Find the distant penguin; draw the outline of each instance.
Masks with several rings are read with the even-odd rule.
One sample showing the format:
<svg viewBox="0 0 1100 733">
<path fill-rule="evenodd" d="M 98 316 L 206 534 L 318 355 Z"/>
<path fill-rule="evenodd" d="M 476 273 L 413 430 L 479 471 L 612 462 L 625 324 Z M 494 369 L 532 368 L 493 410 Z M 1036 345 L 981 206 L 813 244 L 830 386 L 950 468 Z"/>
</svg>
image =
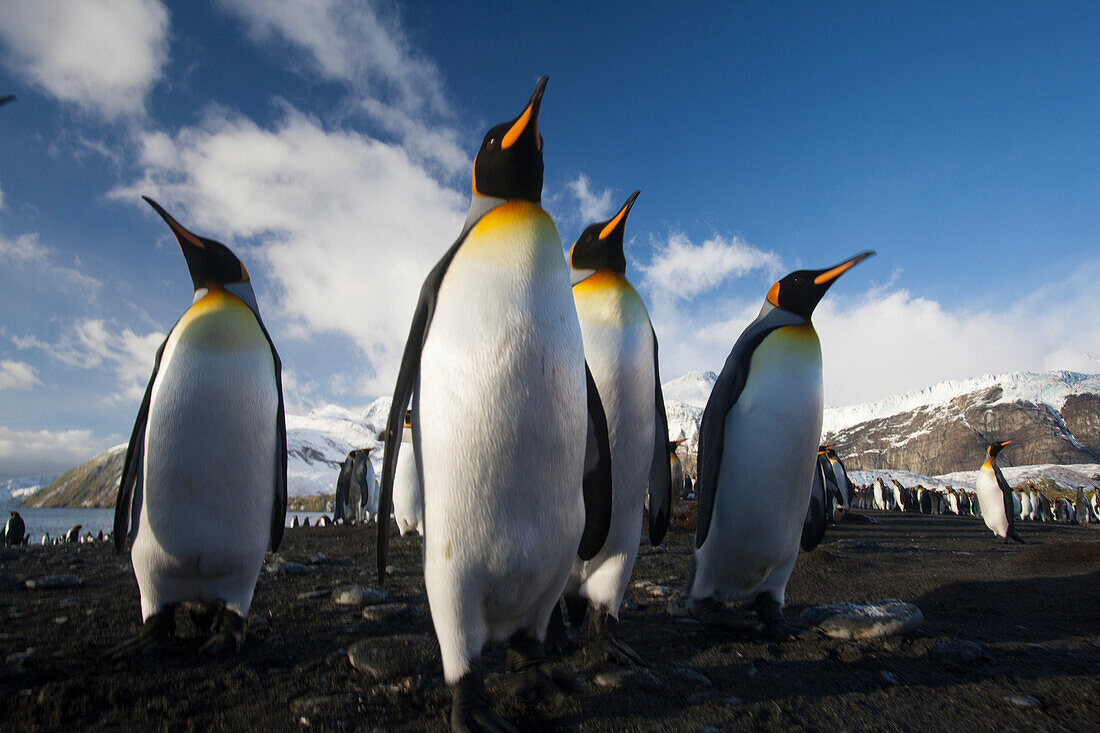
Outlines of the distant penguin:
<svg viewBox="0 0 1100 733">
<path fill-rule="evenodd" d="M 1100 522 L 1100 491 L 1094 488 L 1091 494 L 1090 503 L 1094 515 Z"/>
<path fill-rule="evenodd" d="M 673 499 L 684 489 L 690 490 L 691 479 L 684 475 L 682 462 L 678 454 L 678 448 L 684 442 L 684 438 L 668 443 L 669 464 L 671 479 L 671 487 L 674 494 Z M 647 510 L 648 508 L 648 496 L 647 498 Z"/>
<path fill-rule="evenodd" d="M 547 80 L 542 77 L 520 116 L 488 131 L 474 160 L 471 208 L 461 234 L 428 275 L 422 287 L 399 370 L 386 429 L 380 514 L 389 517 L 405 411 L 412 400 L 413 452 L 419 468 L 424 504 L 424 579 L 446 681 L 452 691 L 451 728 L 504 730 L 506 724 L 491 710 L 476 662 L 486 642 L 509 641 L 506 664 L 510 687 L 537 695 L 557 688 L 542 670 L 547 623 L 565 587 L 575 556 L 591 560 L 608 536 L 612 497 L 612 472 L 606 420 L 591 374 L 586 369 L 581 331 L 571 293 L 569 272 L 555 224 L 540 206 L 543 170 L 538 114 Z M 385 578 L 389 521 L 378 524 L 377 558 L 379 578 Z"/>
<path fill-rule="evenodd" d="M 298 515 L 294 514 L 291 524 L 291 528 L 298 528 L 300 525 Z"/>
<path fill-rule="evenodd" d="M 373 483 L 373 469 L 370 465 L 368 449 L 359 449 L 351 452 L 352 467 L 349 477 L 347 493 L 345 499 L 345 521 L 350 524 L 358 524 L 364 520 L 364 511 L 369 498 L 369 489 L 368 482 Z"/>
<path fill-rule="evenodd" d="M 1007 543 L 1009 539 L 1024 542 L 1015 531 L 1012 504 L 1012 491 L 1000 470 L 995 464 L 995 459 L 1004 447 L 1013 441 L 1004 441 L 991 443 L 987 448 L 987 459 L 980 468 L 975 486 L 976 494 L 980 503 L 981 514 L 986 526 Z"/>
<path fill-rule="evenodd" d="M 12 510 L 3 530 L 3 545 L 8 546 L 14 546 L 23 544 L 26 527 L 25 522 L 19 512 Z"/>
<path fill-rule="evenodd" d="M 306 528 L 310 527 L 311 525 L 309 516 L 305 517 L 301 526 L 301 527 Z"/>
<path fill-rule="evenodd" d="M 131 558 L 140 593 L 143 630 L 139 638 L 112 651 L 123 653 L 163 642 L 174 634 L 176 608 L 183 603 L 203 635 L 211 635 L 201 649 L 209 653 L 240 649 L 245 639 L 245 622 L 267 548 L 277 550 L 284 530 L 286 505 L 286 438 L 280 359 L 261 319 L 247 269 L 226 246 L 188 231 L 148 196 L 146 200 L 173 232 L 186 259 L 195 297 L 159 348 L 126 454 L 116 505 L 114 532 L 115 551 L 123 552 L 127 537 L 132 537 Z"/>
<path fill-rule="evenodd" d="M 800 542 L 801 549 L 808 552 L 816 548 L 825 535 L 828 516 L 827 506 L 831 488 L 830 483 L 835 487 L 835 482 L 826 452 L 823 448 L 818 454 L 817 463 L 814 470 L 809 502 L 801 533 Z"/>
<path fill-rule="evenodd" d="M 821 346 L 810 318 L 817 304 L 840 275 L 874 253 L 865 251 L 831 268 L 791 273 L 770 288 L 757 319 L 743 332 L 730 353 L 710 395 L 701 421 L 696 490 L 699 500 L 695 547 L 684 607 L 703 623 L 722 628 L 741 627 L 740 618 L 720 605 L 723 601 L 750 599 L 768 637 L 787 638 L 799 632 L 782 615 L 786 586 L 798 556 L 802 526 L 812 487 L 823 412 Z"/>
<path fill-rule="evenodd" d="M 357 517 L 349 517 L 347 512 L 351 475 L 355 460 L 356 450 L 351 450 L 341 464 L 337 480 L 334 502 L 334 516 L 336 520 L 348 523 L 355 523 Z"/>
<path fill-rule="evenodd" d="M 920 513 L 924 515 L 932 515 L 932 494 L 922 486 L 918 486 L 917 490 L 918 494 L 918 503 Z"/>
<path fill-rule="evenodd" d="M 65 542 L 72 543 L 77 543 L 79 542 L 82 525 L 78 524 L 71 528 L 65 535 Z"/>
<path fill-rule="evenodd" d="M 836 483 L 839 488 L 843 506 L 849 509 L 853 500 L 854 488 L 845 468 L 834 447 L 832 446 L 826 446 L 826 454 L 830 463 Z"/>
<path fill-rule="evenodd" d="M 406 412 L 404 425 L 401 435 L 402 447 L 398 454 L 394 480 L 393 497 L 393 509 L 395 521 L 402 536 L 411 532 L 424 535 L 424 510 L 417 465 L 414 459 L 412 445 L 413 437 L 411 409 Z"/>
<path fill-rule="evenodd" d="M 1020 512 L 1020 519 L 1026 521 L 1031 520 L 1032 509 L 1031 504 L 1031 497 L 1029 492 L 1025 490 L 1019 492 L 1019 498 L 1021 507 Z"/>
<path fill-rule="evenodd" d="M 1013 518 L 1018 518 L 1020 517 L 1022 509 L 1022 504 L 1020 492 L 1016 491 L 1012 491 L 1011 494 Z"/>
<path fill-rule="evenodd" d="M 1084 495 L 1084 490 L 1082 486 L 1076 487 L 1076 498 L 1074 504 L 1075 515 L 1078 523 L 1086 524 L 1091 522 L 1091 508 Z"/>
<path fill-rule="evenodd" d="M 39 545 L 46 546 L 51 544 L 51 538 L 48 532 L 42 535 Z"/>
</svg>

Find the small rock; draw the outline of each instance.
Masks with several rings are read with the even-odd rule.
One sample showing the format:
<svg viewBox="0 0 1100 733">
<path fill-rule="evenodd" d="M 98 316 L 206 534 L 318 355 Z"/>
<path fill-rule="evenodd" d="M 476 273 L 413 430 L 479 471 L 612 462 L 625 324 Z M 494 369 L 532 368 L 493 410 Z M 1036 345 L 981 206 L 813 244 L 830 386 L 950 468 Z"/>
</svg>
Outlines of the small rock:
<svg viewBox="0 0 1100 733">
<path fill-rule="evenodd" d="M 356 585 L 346 587 L 333 591 L 333 600 L 336 605 L 351 606 L 376 605 L 385 601 L 387 593 L 382 589 L 369 589 Z"/>
<path fill-rule="evenodd" d="M 51 575 L 36 579 L 29 579 L 25 581 L 25 586 L 29 589 L 44 588 L 67 587 L 80 585 L 80 580 L 78 576 L 73 574 L 66 574 L 64 575 Z"/>
<path fill-rule="evenodd" d="M 686 599 L 682 597 L 676 597 L 671 600 L 666 607 L 668 614 L 674 617 L 684 619 L 691 618 L 691 612 L 687 605 Z"/>
<path fill-rule="evenodd" d="M 334 710 L 342 706 L 354 705 L 357 697 L 351 693 L 342 695 L 309 695 L 300 697 L 291 701 L 290 706 L 292 713 L 303 716 L 311 714 L 331 715 Z"/>
<path fill-rule="evenodd" d="M 712 683 L 708 677 L 690 668 L 681 667 L 671 670 L 674 674 L 681 678 L 689 681 L 703 687 L 710 687 Z"/>
<path fill-rule="evenodd" d="M 272 574 L 276 574 L 283 573 L 291 575 L 304 575 L 310 572 L 309 568 L 304 564 L 296 562 L 289 562 L 281 560 L 277 560 L 264 565 L 265 572 Z"/>
<path fill-rule="evenodd" d="M 938 642 L 933 649 L 933 653 L 946 658 L 951 662 L 960 663 L 967 663 L 981 658 L 985 655 L 983 649 L 978 643 L 962 640 L 953 640 L 944 642 Z"/>
<path fill-rule="evenodd" d="M 758 673 L 758 669 L 754 666 L 750 666 L 750 668 L 746 671 L 746 675 L 751 678 L 757 677 Z"/>
<path fill-rule="evenodd" d="M 325 590 L 316 590 L 314 591 L 308 591 L 297 594 L 297 600 L 313 600 L 329 596 L 329 592 Z"/>
<path fill-rule="evenodd" d="M 316 553 L 309 558 L 310 563 L 315 565 L 326 564 L 329 560 L 328 556 L 324 553 Z"/>
<path fill-rule="evenodd" d="M 852 639 L 861 639 L 903 634 L 914 630 L 923 623 L 922 613 L 916 606 L 896 599 L 887 599 L 858 603 L 839 602 L 807 608 L 802 614 L 804 619 L 815 626 L 817 630 L 833 638 Z"/>
<path fill-rule="evenodd" d="M 5 658 L 5 662 L 9 664 L 17 664 L 27 660 L 33 658 L 36 652 L 36 648 L 28 648 L 27 650 L 10 654 Z"/>
<path fill-rule="evenodd" d="M 1021 708 L 1041 708 L 1042 704 L 1038 699 L 1030 695 L 1023 694 L 1019 695 L 1005 696 L 1003 699 L 1007 702 Z"/>
<path fill-rule="evenodd" d="M 418 611 L 416 607 L 410 604 L 404 603 L 383 603 L 376 605 L 368 605 L 363 609 L 362 616 L 365 620 L 376 622 L 387 620 L 403 618 L 412 618 L 418 615 Z"/>
<path fill-rule="evenodd" d="M 360 641 L 349 647 L 347 654 L 350 662 L 355 669 L 378 681 L 392 681 L 413 675 L 428 668 L 434 664 L 436 654 L 434 646 L 428 643 L 423 635 L 397 635 L 393 636 L 373 638 Z"/>
<path fill-rule="evenodd" d="M 889 685 L 899 685 L 900 681 L 896 675 L 886 670 L 881 670 L 879 674 L 882 679 Z"/>
<path fill-rule="evenodd" d="M 67 623 L 69 619 L 67 616 L 58 616 L 53 618 L 53 622 L 58 625 L 62 625 Z"/>
<path fill-rule="evenodd" d="M 593 677 L 593 681 L 597 686 L 610 689 L 621 689 L 628 679 L 635 674 L 633 670 L 627 669 L 612 669 L 599 672 Z"/>
<path fill-rule="evenodd" d="M 398 575 L 402 573 L 396 566 L 392 565 L 386 565 L 385 571 L 387 575 Z"/>
</svg>

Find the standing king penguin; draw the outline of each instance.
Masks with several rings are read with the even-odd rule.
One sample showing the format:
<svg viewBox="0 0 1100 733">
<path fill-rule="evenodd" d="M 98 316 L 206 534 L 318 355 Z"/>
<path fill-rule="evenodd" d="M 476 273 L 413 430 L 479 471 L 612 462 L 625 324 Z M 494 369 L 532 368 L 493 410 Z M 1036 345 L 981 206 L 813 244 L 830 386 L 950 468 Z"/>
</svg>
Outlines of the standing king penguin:
<svg viewBox="0 0 1100 733">
<path fill-rule="evenodd" d="M 750 599 L 767 636 L 784 639 L 799 633 L 782 616 L 786 585 L 798 556 L 801 533 L 812 488 L 823 415 L 823 392 L 820 342 L 810 319 L 817 304 L 839 276 L 874 253 L 868 250 L 828 269 L 793 272 L 771 286 L 757 318 L 737 340 L 711 393 L 702 417 L 698 457 L 698 517 L 693 560 L 686 593 L 685 608 L 703 623 L 721 628 L 741 629 L 745 625 L 720 603 Z"/>
<path fill-rule="evenodd" d="M 412 441 L 411 411 L 406 411 L 405 421 L 401 436 L 402 447 L 397 457 L 393 491 L 393 509 L 395 521 L 402 536 L 410 532 L 415 532 L 423 537 L 424 513 L 417 466 L 413 456 Z"/>
<path fill-rule="evenodd" d="M 160 346 L 128 447 L 117 498 L 113 532 L 116 552 L 124 551 L 127 536 L 132 538 L 131 558 L 140 593 L 143 630 L 138 639 L 115 648 L 114 652 L 161 643 L 174 633 L 176 606 L 184 603 L 202 633 L 214 633 L 202 648 L 207 651 L 239 650 L 245 639 L 245 622 L 266 549 L 277 549 L 282 538 L 286 506 L 286 439 L 280 358 L 262 321 L 246 268 L 225 245 L 189 232 L 153 200 L 145 198 L 174 232 L 186 260 L 195 290 L 194 299 Z"/>
<path fill-rule="evenodd" d="M 975 489 L 979 502 L 981 514 L 986 526 L 1007 543 L 1009 539 L 1022 543 L 1024 542 L 1016 532 L 1014 525 L 1013 493 L 1002 473 L 995 463 L 995 459 L 1004 447 L 1013 441 L 1004 441 L 991 443 L 987 448 L 987 459 L 980 468 L 976 482 Z"/>
<path fill-rule="evenodd" d="M 650 543 L 655 546 L 661 543 L 669 525 L 672 496 L 672 477 L 670 466 L 668 430 L 658 366 L 658 342 L 644 303 L 625 276 L 624 234 L 627 217 L 640 192 L 634 191 L 612 219 L 587 226 L 570 250 L 574 299 L 583 337 L 585 356 L 605 410 L 610 443 L 614 492 L 610 530 L 605 545 L 592 559 L 576 559 L 564 593 L 574 629 L 583 621 L 587 603 L 592 605 L 586 652 L 593 658 L 624 664 L 641 664 L 639 656 L 617 637 L 618 614 L 638 551 L 640 532 L 648 485 Z"/>
<path fill-rule="evenodd" d="M 548 620 L 564 589 L 575 556 L 593 558 L 607 538 L 611 508 L 611 463 L 606 422 L 595 386 L 585 364 L 581 332 L 570 290 L 569 273 L 555 225 L 540 205 L 543 178 L 542 139 L 538 131 L 538 114 L 547 79 L 541 78 L 519 118 L 489 129 L 474 160 L 472 205 L 461 235 L 425 279 L 405 348 L 387 424 L 380 515 L 388 519 L 406 406 L 412 401 L 413 450 L 419 469 L 424 507 L 424 577 L 446 679 L 453 692 L 451 723 L 454 730 L 513 730 L 490 707 L 476 663 L 485 643 L 508 640 L 507 664 L 510 686 L 531 695 L 560 699 L 561 693 L 540 668 Z M 384 578 L 389 521 L 378 525 L 378 577 Z"/>
</svg>

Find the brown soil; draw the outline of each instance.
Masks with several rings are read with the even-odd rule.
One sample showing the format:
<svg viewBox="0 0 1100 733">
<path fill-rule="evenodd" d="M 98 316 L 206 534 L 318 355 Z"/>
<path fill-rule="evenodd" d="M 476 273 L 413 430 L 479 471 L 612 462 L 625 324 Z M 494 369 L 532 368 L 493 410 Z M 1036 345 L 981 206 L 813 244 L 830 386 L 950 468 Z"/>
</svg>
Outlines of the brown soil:
<svg viewBox="0 0 1100 733">
<path fill-rule="evenodd" d="M 975 519 L 871 513 L 878 524 L 843 523 L 830 528 L 823 545 L 800 559 L 788 589 L 788 615 L 793 618 L 806 606 L 835 600 L 904 599 L 922 609 L 926 623 L 913 635 L 858 642 L 818 638 L 779 644 L 712 630 L 667 615 L 661 589 L 631 586 L 620 635 L 650 663 L 651 676 L 630 676 L 616 689 L 595 684 L 598 668 L 578 652 L 558 664 L 576 677 L 570 703 L 561 714 L 524 706 L 504 690 L 499 648 L 483 655 L 496 711 L 524 730 L 682 730 L 721 729 L 818 730 L 1097 730 L 1100 695 L 1100 535 L 1094 527 L 1023 523 L 1018 526 L 1029 545 L 1002 545 Z M 138 592 L 127 558 L 114 556 L 107 544 L 9 549 L 0 553 L 0 719 L 6 729 L 56 730 L 61 728 L 288 730 L 301 728 L 438 730 L 446 727 L 450 698 L 437 667 L 392 685 L 374 684 L 350 666 L 345 650 L 358 640 L 397 634 L 432 634 L 423 588 L 418 539 L 391 540 L 397 574 L 388 582 L 390 599 L 416 604 L 423 611 L 414 618 L 380 623 L 363 620 L 361 610 L 334 605 L 330 591 L 343 584 L 373 582 L 374 527 L 303 528 L 287 531 L 280 557 L 306 565 L 304 575 L 262 573 L 253 605 L 247 644 L 239 657 L 211 660 L 199 654 L 195 629 L 181 619 L 182 639 L 175 650 L 112 664 L 101 660 L 100 653 L 139 630 Z M 644 546 L 633 577 L 661 586 L 680 588 L 687 574 L 692 536 L 685 528 L 675 528 L 661 551 Z M 64 574 L 78 575 L 80 586 L 28 590 L 24 580 Z M 983 655 L 970 661 L 942 643 L 976 642 Z M 1034 697 L 1038 707 L 1022 707 L 1006 698 Z"/>
</svg>

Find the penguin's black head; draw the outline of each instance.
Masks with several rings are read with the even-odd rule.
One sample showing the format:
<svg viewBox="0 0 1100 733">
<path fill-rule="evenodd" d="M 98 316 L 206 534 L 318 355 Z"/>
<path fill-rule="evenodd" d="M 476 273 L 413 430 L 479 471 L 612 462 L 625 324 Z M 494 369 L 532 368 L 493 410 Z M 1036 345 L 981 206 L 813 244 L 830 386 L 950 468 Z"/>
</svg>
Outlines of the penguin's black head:
<svg viewBox="0 0 1100 733">
<path fill-rule="evenodd" d="M 574 244 L 570 252 L 570 265 L 575 269 L 597 270 L 604 269 L 623 274 L 626 269 L 624 246 L 625 221 L 640 191 L 633 191 L 616 215 L 610 220 L 589 225 Z"/>
<path fill-rule="evenodd" d="M 165 221 L 176 236 L 186 260 L 195 290 L 209 287 L 249 281 L 249 276 L 243 264 L 226 246 L 217 241 L 198 236 L 183 227 L 156 202 L 147 196 L 142 196 Z"/>
<path fill-rule="evenodd" d="M 990 444 L 987 448 L 987 453 L 990 459 L 996 458 L 1003 448 L 1013 442 L 1010 439 L 1009 441 L 997 442 Z"/>
<path fill-rule="evenodd" d="M 852 267 L 876 253 L 869 250 L 856 255 L 833 267 L 820 270 L 803 270 L 792 272 L 773 285 L 767 295 L 767 301 L 772 305 L 809 320 L 816 306 L 837 278 Z"/>
<path fill-rule="evenodd" d="M 543 173 L 542 139 L 538 131 L 537 117 L 548 78 L 544 75 L 538 82 L 523 112 L 513 120 L 493 127 L 486 134 L 474 162 L 472 187 L 474 195 L 489 196 L 506 199 L 522 199 L 537 203 L 541 201 Z"/>
</svg>

